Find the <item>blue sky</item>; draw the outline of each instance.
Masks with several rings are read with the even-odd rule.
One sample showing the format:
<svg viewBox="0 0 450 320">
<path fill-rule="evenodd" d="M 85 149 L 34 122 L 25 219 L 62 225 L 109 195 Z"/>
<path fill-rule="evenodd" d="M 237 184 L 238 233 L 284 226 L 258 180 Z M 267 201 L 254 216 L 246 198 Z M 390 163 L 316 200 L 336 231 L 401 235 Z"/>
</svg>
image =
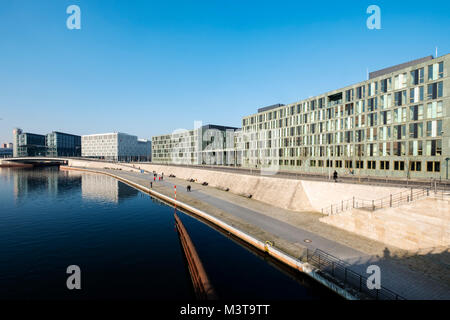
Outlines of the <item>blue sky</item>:
<svg viewBox="0 0 450 320">
<path fill-rule="evenodd" d="M 290 1 L 213 0 L 170 1 L 56 0 L 0 0 L 0 126 L 0 142 L 12 141 L 12 128 L 19 127 L 29 132 L 46 133 L 55 130 L 77 134 L 88 134 L 117 131 L 127 132 L 145 138 L 170 132 L 178 128 L 192 128 L 194 120 L 223 125 L 240 126 L 242 116 L 255 113 L 257 108 L 276 103 L 289 103 L 364 80 L 367 68 L 371 71 L 435 53 L 436 45 L 440 55 L 450 53 L 450 2 L 437 0 L 432 2 L 419 1 Z M 81 30 L 69 30 L 66 26 L 66 7 L 76 3 L 81 9 Z M 366 28 L 367 6 L 375 4 L 381 8 L 382 30 L 370 30 Z"/>
</svg>

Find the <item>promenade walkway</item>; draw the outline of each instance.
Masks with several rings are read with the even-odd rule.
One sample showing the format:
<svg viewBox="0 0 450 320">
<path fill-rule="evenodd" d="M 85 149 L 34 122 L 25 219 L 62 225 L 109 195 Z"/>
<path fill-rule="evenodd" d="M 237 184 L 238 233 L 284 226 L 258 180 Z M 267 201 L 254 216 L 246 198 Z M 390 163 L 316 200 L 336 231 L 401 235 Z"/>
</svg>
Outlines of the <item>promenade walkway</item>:
<svg viewBox="0 0 450 320">
<path fill-rule="evenodd" d="M 177 199 L 194 206 L 202 204 L 200 209 L 223 219 L 227 214 L 236 221 L 243 221 L 246 225 L 250 225 L 295 246 L 320 249 L 348 263 L 350 269 L 367 276 L 366 270 L 369 265 L 378 265 L 381 270 L 381 281 L 383 286 L 399 294 L 408 299 L 450 299 L 450 278 L 449 265 L 434 265 L 434 275 L 423 271 L 427 266 L 418 266 L 419 259 L 409 258 L 407 263 L 401 263 L 401 258 L 396 257 L 396 250 L 383 244 L 322 223 L 317 219 L 321 216 L 316 213 L 300 213 L 278 208 L 220 190 L 174 178 L 169 178 L 165 175 L 164 180 L 153 182 L 153 189 L 168 196 L 173 197 L 174 184 L 177 186 Z M 148 173 L 136 173 L 117 170 L 95 169 L 97 171 L 107 172 L 129 180 L 148 188 L 154 177 Z M 262 235 L 254 229 L 248 229 L 242 224 L 243 231 L 251 233 L 255 236 Z M 192 192 L 187 192 L 186 187 L 189 183 L 192 187 Z M 219 209 L 223 215 L 218 216 L 215 208 Z M 269 239 L 260 239 L 264 241 Z"/>
</svg>

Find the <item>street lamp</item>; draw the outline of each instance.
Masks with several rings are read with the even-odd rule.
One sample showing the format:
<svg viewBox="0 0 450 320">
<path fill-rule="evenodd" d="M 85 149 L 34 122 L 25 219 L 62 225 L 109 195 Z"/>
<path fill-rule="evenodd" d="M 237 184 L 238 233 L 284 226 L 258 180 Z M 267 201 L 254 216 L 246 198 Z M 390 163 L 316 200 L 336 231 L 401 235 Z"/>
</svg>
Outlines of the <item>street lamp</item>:
<svg viewBox="0 0 450 320">
<path fill-rule="evenodd" d="M 444 160 L 446 160 L 446 180 L 448 180 L 448 162 L 450 159 L 450 157 L 448 157 Z"/>
</svg>

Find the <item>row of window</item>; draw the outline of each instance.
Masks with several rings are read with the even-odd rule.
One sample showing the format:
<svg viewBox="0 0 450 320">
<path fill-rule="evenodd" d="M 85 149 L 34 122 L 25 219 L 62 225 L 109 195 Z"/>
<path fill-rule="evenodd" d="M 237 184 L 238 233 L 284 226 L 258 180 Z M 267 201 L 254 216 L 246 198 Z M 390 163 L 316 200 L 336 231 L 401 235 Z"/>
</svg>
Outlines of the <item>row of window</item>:
<svg viewBox="0 0 450 320">
<path fill-rule="evenodd" d="M 318 99 L 301 103 L 263 114 L 258 115 L 258 117 L 254 116 L 243 120 L 243 128 L 247 125 L 274 119 L 281 118 L 291 115 L 312 111 L 318 108 L 320 109 L 326 107 L 325 96 Z M 356 96 L 358 100 L 365 98 L 366 86 L 367 86 L 368 97 L 378 94 L 378 81 L 365 85 L 356 88 Z M 443 73 L 444 67 L 443 62 L 428 66 L 428 81 L 432 81 L 443 78 Z M 442 96 L 443 92 L 443 83 L 441 82 L 427 84 L 427 99 L 435 99 Z M 410 72 L 410 85 L 418 85 L 424 83 L 424 68 L 414 70 Z M 403 73 L 394 77 L 394 90 L 398 90 L 407 87 L 407 73 Z M 414 102 L 423 101 L 424 91 L 423 86 L 410 89 L 410 101 Z M 328 108 L 343 103 L 342 92 L 328 97 Z M 406 90 L 394 93 L 396 105 L 407 104 Z M 392 90 L 392 78 L 388 78 L 380 81 L 381 94 Z M 353 101 L 354 95 L 354 89 L 345 90 L 345 102 L 349 102 Z M 372 104 L 377 103 L 370 100 L 369 98 L 368 103 Z"/>
<path fill-rule="evenodd" d="M 369 170 L 377 170 L 377 161 L 372 160 L 362 161 L 358 160 L 354 161 L 350 160 L 309 160 L 309 166 L 312 167 L 341 168 L 343 168 L 343 163 L 346 169 L 364 169 L 364 164 L 366 161 L 366 168 Z M 440 172 L 441 166 L 439 161 L 425 161 L 425 168 L 427 172 Z M 409 170 L 411 171 L 418 172 L 422 171 L 422 161 L 409 161 Z M 302 166 L 302 160 L 280 160 L 278 165 L 295 166 Z M 405 161 L 393 161 L 393 171 L 405 171 Z M 378 170 L 391 170 L 390 163 L 391 165 L 391 161 L 382 160 L 384 161 L 378 161 Z M 355 164 L 355 167 L 352 165 Z"/>
</svg>

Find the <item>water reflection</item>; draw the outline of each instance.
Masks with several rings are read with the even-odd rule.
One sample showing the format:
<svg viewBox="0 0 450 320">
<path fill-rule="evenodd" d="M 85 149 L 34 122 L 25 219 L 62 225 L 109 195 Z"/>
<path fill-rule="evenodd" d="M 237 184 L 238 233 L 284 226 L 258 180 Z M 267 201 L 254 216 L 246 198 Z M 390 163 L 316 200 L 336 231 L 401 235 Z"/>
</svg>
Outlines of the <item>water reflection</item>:
<svg viewBox="0 0 450 320">
<path fill-rule="evenodd" d="M 106 202 L 119 203 L 119 201 L 137 196 L 139 192 L 135 189 L 130 187 L 109 176 L 71 171 L 61 171 L 56 167 L 39 169 L 9 169 L 3 170 L 2 175 L 4 179 L 13 181 L 13 189 L 15 200 L 19 200 L 26 199 L 33 196 L 38 196 L 44 194 L 54 197 L 61 196 L 68 192 L 73 192 L 81 189 L 81 196 L 85 199 Z"/>
<path fill-rule="evenodd" d="M 82 180 L 81 189 L 83 198 L 91 200 L 99 200 L 112 202 L 117 203 L 121 200 L 134 197 L 138 195 L 138 191 L 122 183 L 115 179 L 108 176 L 97 174 L 82 174 Z"/>
<path fill-rule="evenodd" d="M 46 193 L 51 196 L 55 196 L 62 195 L 72 190 L 81 186 L 81 175 L 74 175 L 67 172 L 60 172 L 58 167 L 48 167 L 50 168 L 38 169 L 8 169 L 8 176 L 12 176 L 14 189 L 13 187 L 14 196 L 16 200 L 25 199 L 36 194 Z"/>
</svg>

